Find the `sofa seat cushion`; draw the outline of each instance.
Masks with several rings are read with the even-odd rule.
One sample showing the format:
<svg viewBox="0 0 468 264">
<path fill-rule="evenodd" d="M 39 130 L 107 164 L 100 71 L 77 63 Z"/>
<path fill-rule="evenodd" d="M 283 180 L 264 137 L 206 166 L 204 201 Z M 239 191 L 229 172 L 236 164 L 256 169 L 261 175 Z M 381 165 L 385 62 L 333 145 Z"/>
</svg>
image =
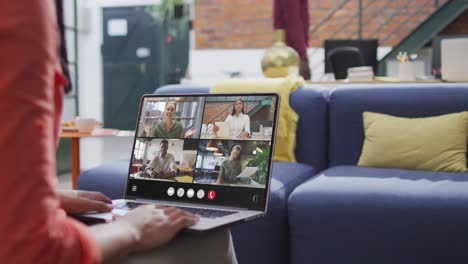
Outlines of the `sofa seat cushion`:
<svg viewBox="0 0 468 264">
<path fill-rule="evenodd" d="M 235 226 L 231 230 L 237 257 L 239 263 L 289 263 L 289 233 L 287 213 L 287 203 L 289 195 L 294 189 L 297 186 L 313 176 L 316 172 L 311 166 L 299 163 L 281 162 L 273 162 L 273 173 L 270 188 L 270 193 L 266 215 L 261 219 Z"/>
<path fill-rule="evenodd" d="M 290 228 L 292 263 L 468 263 L 468 173 L 453 173 L 388 169 L 364 168 L 353 166 L 339 166 L 328 169 L 296 188 L 290 196 L 288 208 Z"/>
<path fill-rule="evenodd" d="M 79 190 L 98 191 L 103 193 L 112 199 L 120 199 L 124 197 L 125 187 L 129 169 L 129 160 L 119 160 L 117 161 L 111 162 L 88 170 L 80 174 L 77 184 Z"/>
</svg>

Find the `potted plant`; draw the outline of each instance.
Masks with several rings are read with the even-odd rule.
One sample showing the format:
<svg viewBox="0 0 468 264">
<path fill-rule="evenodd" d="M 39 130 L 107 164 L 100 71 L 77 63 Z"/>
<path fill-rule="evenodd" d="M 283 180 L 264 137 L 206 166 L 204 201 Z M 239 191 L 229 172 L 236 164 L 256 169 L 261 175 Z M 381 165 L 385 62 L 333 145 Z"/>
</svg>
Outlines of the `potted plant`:
<svg viewBox="0 0 468 264">
<path fill-rule="evenodd" d="M 260 184 L 265 185 L 267 180 L 268 172 L 268 164 L 270 153 L 270 148 L 264 148 L 266 149 L 261 152 L 257 152 L 256 157 L 251 160 L 248 162 L 247 166 L 252 167 L 257 167 L 256 176 L 255 181 L 256 181 Z"/>
<path fill-rule="evenodd" d="M 160 5 L 160 9 L 163 14 L 170 18 L 180 18 L 184 16 L 184 12 L 185 0 L 162 0 Z"/>
<path fill-rule="evenodd" d="M 185 0 L 162 0 L 160 4 L 145 7 L 145 10 L 154 18 L 155 22 L 160 22 L 165 20 L 178 19 L 184 17 L 184 10 L 186 5 Z"/>
</svg>

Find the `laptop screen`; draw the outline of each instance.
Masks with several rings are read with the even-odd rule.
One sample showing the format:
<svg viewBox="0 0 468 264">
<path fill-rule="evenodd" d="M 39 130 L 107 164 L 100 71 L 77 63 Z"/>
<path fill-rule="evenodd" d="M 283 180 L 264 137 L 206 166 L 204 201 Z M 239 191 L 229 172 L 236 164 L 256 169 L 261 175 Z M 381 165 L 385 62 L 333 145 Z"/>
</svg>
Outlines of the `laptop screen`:
<svg viewBox="0 0 468 264">
<path fill-rule="evenodd" d="M 235 95 L 226 95 L 169 96 L 161 95 L 147 95 L 142 98 L 126 188 L 126 198 L 134 198 L 198 203 L 264 210 L 266 203 L 273 152 L 274 136 L 278 106 L 278 96 L 274 94 L 257 94 Z"/>
</svg>

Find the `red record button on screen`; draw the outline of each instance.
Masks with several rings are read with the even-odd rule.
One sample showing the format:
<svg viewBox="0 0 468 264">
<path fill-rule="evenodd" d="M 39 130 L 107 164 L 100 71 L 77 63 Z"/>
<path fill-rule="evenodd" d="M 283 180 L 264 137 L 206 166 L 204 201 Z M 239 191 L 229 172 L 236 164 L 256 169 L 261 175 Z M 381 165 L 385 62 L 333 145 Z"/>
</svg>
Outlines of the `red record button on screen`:
<svg viewBox="0 0 468 264">
<path fill-rule="evenodd" d="M 209 200 L 213 200 L 216 196 L 216 192 L 213 190 L 211 190 L 209 191 L 207 196 Z"/>
</svg>

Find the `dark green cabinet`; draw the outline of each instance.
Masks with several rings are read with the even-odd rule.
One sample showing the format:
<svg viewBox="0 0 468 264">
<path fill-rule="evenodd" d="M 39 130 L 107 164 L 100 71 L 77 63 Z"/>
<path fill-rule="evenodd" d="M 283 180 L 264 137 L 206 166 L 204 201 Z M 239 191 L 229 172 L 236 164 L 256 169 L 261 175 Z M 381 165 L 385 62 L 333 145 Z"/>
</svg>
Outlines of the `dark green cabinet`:
<svg viewBox="0 0 468 264">
<path fill-rule="evenodd" d="M 156 19 L 145 5 L 135 7 L 103 8 L 103 42 L 102 46 L 104 94 L 103 93 L 104 109 L 104 126 L 108 127 L 131 130 L 135 128 L 139 102 L 142 95 L 153 92 L 156 88 L 169 83 L 176 83 L 185 75 L 188 65 L 189 43 L 189 22 L 186 16 L 178 19 L 172 18 Z"/>
</svg>

